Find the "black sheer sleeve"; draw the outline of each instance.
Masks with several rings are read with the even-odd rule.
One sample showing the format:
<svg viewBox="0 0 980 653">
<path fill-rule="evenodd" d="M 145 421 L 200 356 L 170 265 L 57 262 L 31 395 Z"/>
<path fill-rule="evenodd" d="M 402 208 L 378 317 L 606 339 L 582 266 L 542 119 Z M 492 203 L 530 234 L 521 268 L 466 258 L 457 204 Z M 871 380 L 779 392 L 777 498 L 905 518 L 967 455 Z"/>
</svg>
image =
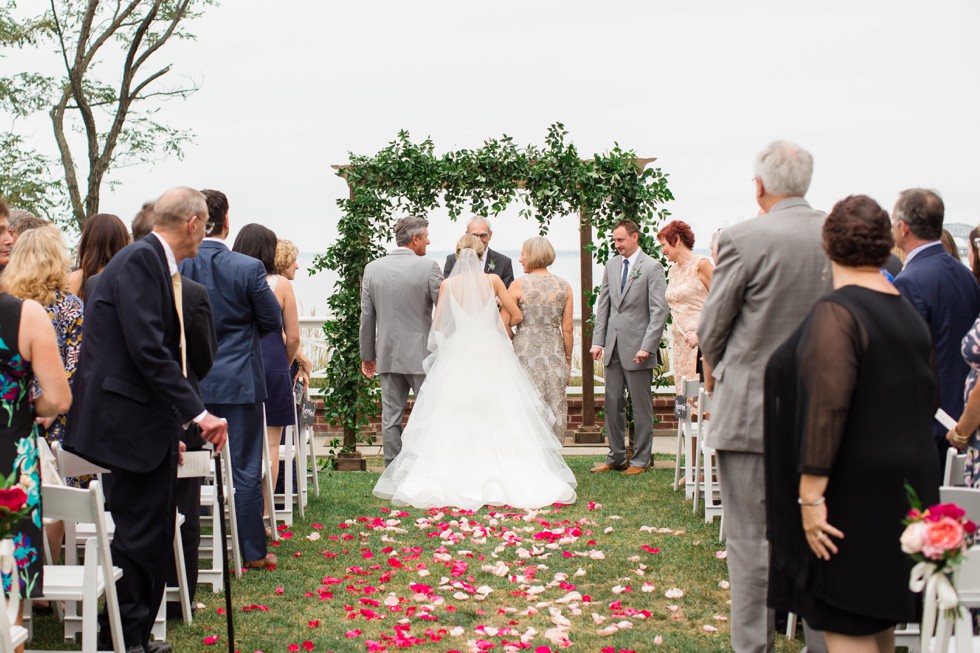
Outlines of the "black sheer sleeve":
<svg viewBox="0 0 980 653">
<path fill-rule="evenodd" d="M 803 430 L 800 446 L 799 472 L 829 477 L 842 440 L 862 354 L 867 346 L 867 332 L 850 311 L 841 304 L 827 299 L 816 304 L 811 314 L 810 328 L 801 341 L 798 353 L 801 392 L 800 421 Z"/>
</svg>

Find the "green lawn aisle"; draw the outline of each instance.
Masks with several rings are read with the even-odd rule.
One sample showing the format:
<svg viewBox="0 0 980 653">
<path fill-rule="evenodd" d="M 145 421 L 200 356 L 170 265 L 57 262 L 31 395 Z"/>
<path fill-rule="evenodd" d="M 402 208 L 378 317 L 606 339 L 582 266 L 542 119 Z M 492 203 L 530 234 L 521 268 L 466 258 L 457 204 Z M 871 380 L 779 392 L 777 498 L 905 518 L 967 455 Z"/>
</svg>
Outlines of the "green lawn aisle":
<svg viewBox="0 0 980 653">
<path fill-rule="evenodd" d="M 233 585 L 237 649 L 243 653 L 391 651 L 447 652 L 528 650 L 537 653 L 564 650 L 589 652 L 729 650 L 727 574 L 717 524 L 705 525 L 679 493 L 671 491 L 672 469 L 659 469 L 634 477 L 588 473 L 597 458 L 568 458 L 579 481 L 577 504 L 529 513 L 486 508 L 474 514 L 394 508 L 370 494 L 378 473 L 322 473 L 320 498 L 311 498 L 306 518 L 283 531 L 277 571 L 251 571 Z M 201 586 L 196 600 L 206 604 L 189 627 L 172 620 L 168 638 L 179 653 L 226 651 L 224 598 Z M 43 616 L 32 648 L 59 648 L 56 625 Z M 777 651 L 799 651 L 800 644 L 778 636 Z"/>
</svg>

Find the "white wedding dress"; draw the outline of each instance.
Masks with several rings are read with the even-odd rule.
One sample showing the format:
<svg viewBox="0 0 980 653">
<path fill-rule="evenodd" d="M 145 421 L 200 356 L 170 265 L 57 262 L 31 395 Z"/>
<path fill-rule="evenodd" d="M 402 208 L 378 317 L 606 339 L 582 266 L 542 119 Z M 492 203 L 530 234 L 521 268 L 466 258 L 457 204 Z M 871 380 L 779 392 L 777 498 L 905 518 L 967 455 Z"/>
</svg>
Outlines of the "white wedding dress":
<svg viewBox="0 0 980 653">
<path fill-rule="evenodd" d="M 473 250 L 463 250 L 440 296 L 429 338 L 430 355 L 424 363 L 427 375 L 402 436 L 402 450 L 380 477 L 372 493 L 396 504 L 423 508 L 453 506 L 474 511 L 485 505 L 537 508 L 556 503 L 573 503 L 576 499 L 576 479 L 562 457 L 561 448 L 550 428 L 555 419 L 517 359 L 499 316 L 492 286 Z"/>
</svg>

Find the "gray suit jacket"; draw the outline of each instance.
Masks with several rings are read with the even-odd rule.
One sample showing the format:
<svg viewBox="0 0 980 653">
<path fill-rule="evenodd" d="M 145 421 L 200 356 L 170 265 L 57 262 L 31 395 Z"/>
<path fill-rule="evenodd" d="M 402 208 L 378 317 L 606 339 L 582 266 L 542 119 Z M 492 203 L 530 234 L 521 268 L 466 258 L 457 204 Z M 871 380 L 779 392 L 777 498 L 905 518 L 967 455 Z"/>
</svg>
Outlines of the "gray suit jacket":
<svg viewBox="0 0 980 653">
<path fill-rule="evenodd" d="M 604 347 L 604 361 L 608 366 L 614 348 L 618 351 L 620 362 L 625 370 L 651 369 L 660 363 L 659 345 L 669 311 L 665 296 L 666 288 L 664 269 L 659 262 L 640 251 L 624 289 L 620 290 L 623 258 L 617 255 L 608 262 L 603 277 L 595 312 L 595 326 L 591 345 Z M 638 364 L 632 361 L 639 349 L 653 353 L 644 363 Z"/>
<path fill-rule="evenodd" d="M 721 232 L 718 239 L 718 265 L 714 271 L 710 291 L 701 315 L 698 332 L 702 356 L 711 368 L 716 383 L 708 445 L 720 450 L 763 453 L 763 408 L 765 367 L 773 351 L 796 329 L 819 298 L 833 289 L 828 259 L 823 252 L 821 234 L 824 214 L 811 208 L 803 198 L 793 197 L 778 203 L 768 214 L 735 225 Z"/>
<path fill-rule="evenodd" d="M 376 360 L 378 373 L 423 374 L 422 362 L 428 354 L 427 342 L 432 320 L 432 313 L 443 277 L 438 264 L 430 259 L 418 256 L 406 248 L 398 247 L 384 257 L 371 262 L 365 268 L 362 284 L 361 305 L 360 344 L 361 359 L 367 361 Z"/>
</svg>

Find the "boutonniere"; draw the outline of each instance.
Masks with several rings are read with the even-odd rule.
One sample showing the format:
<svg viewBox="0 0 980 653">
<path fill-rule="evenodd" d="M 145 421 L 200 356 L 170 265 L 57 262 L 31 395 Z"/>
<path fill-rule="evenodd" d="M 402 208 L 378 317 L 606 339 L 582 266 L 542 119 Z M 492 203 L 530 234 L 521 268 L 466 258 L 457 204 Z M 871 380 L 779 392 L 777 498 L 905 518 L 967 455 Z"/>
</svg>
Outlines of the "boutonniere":
<svg viewBox="0 0 980 653">
<path fill-rule="evenodd" d="M 631 280 L 638 279 L 641 275 L 641 271 L 637 269 L 634 269 L 629 276 L 630 281 Z"/>
<path fill-rule="evenodd" d="M 496 263 L 494 260 L 490 260 L 488 264 L 487 268 L 489 272 L 494 272 L 496 268 Z"/>
</svg>

